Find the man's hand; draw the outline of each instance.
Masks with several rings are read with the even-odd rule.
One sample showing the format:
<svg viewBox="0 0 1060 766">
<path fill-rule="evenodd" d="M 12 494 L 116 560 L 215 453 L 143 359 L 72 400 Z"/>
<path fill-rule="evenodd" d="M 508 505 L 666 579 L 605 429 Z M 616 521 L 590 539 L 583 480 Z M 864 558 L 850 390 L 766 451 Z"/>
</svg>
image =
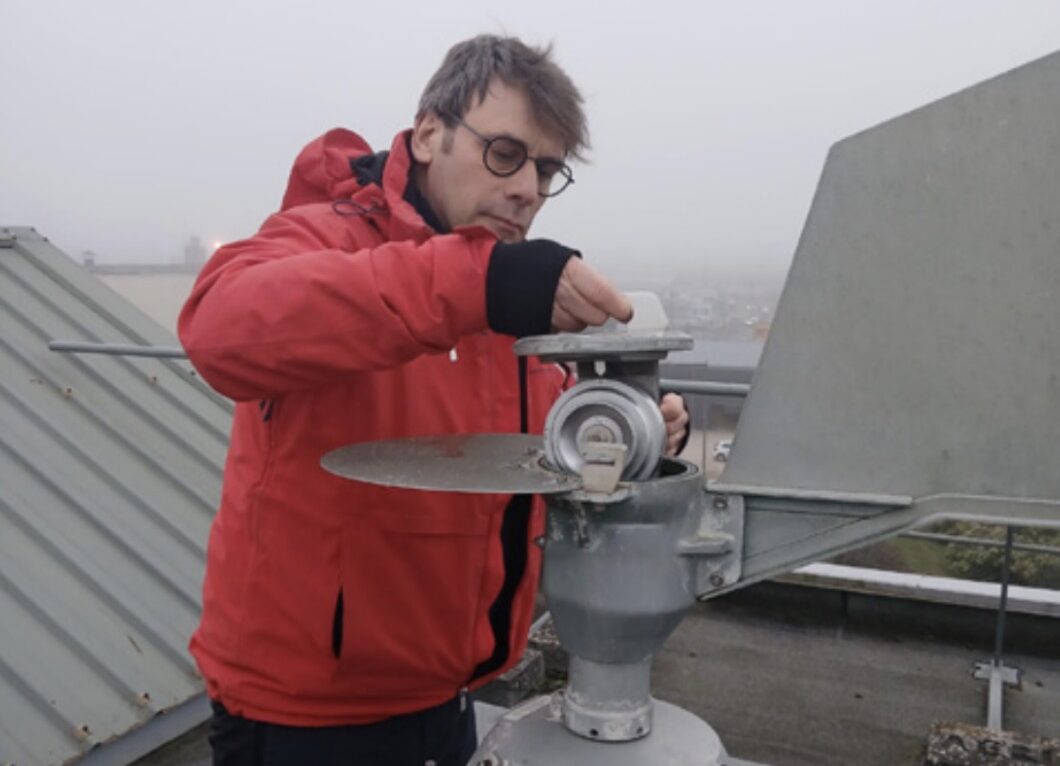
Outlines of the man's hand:
<svg viewBox="0 0 1060 766">
<path fill-rule="evenodd" d="M 633 314 L 632 306 L 627 296 L 615 289 L 606 278 L 587 265 L 579 258 L 570 258 L 563 269 L 556 289 L 552 311 L 552 327 L 553 331 L 578 332 L 590 325 L 597 326 L 604 324 L 611 316 L 623 322 L 629 322 Z"/>
<path fill-rule="evenodd" d="M 682 397 L 674 393 L 668 393 L 663 396 L 660 407 L 667 432 L 667 444 L 666 455 L 671 457 L 676 456 L 678 449 L 682 444 L 688 429 L 689 417 Z"/>
</svg>

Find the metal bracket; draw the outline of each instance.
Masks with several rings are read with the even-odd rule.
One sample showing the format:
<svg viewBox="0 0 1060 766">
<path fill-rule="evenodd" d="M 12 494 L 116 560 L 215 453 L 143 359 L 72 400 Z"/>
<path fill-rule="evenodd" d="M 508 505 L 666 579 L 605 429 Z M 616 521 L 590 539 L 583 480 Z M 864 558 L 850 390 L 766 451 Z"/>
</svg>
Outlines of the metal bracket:
<svg viewBox="0 0 1060 766">
<path fill-rule="evenodd" d="M 582 488 L 587 492 L 593 493 L 612 494 L 619 483 L 625 463 L 627 448 L 626 444 L 618 443 L 596 442 L 584 451 L 583 456 L 584 461 L 580 470 L 582 482 Z"/>
<path fill-rule="evenodd" d="M 705 500 L 698 515 L 693 515 L 694 526 L 677 543 L 677 553 L 687 559 L 694 568 L 694 588 L 697 595 L 702 596 L 739 581 L 742 571 L 744 524 L 744 504 L 742 495 L 719 494 L 705 491 Z"/>
<path fill-rule="evenodd" d="M 1021 688 L 1021 673 L 1020 669 L 996 663 L 992 661 L 976 663 L 973 673 L 974 678 L 988 682 L 988 701 L 987 728 L 998 730 L 1003 730 L 1004 707 L 1003 702 L 1003 686 L 1010 686 L 1017 689 Z"/>
</svg>

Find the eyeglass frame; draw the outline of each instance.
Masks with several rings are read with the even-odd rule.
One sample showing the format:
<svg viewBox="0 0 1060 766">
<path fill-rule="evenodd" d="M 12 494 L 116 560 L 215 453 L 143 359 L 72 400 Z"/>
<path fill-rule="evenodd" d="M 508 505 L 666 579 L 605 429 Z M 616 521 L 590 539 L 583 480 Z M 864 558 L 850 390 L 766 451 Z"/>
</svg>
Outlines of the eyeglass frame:
<svg viewBox="0 0 1060 766">
<path fill-rule="evenodd" d="M 469 125 L 461 118 L 451 113 L 442 116 L 451 120 L 467 130 L 484 144 L 482 158 L 483 164 L 490 173 L 498 177 L 510 177 L 516 174 L 526 165 L 527 161 L 532 160 L 538 175 L 539 183 L 538 195 L 545 198 L 556 197 L 574 183 L 575 179 L 572 170 L 568 164 L 559 159 L 548 157 L 537 157 L 530 155 L 529 150 L 525 143 L 519 139 L 506 135 L 501 135 L 490 137 L 484 135 Z M 497 140 L 504 140 L 522 148 L 523 159 L 510 172 L 500 172 L 490 166 L 488 159 L 491 147 Z M 555 163 L 558 167 L 552 178 L 558 175 L 562 176 L 566 181 L 558 190 L 545 193 L 540 190 L 540 179 L 544 177 L 541 167 L 542 162 Z"/>
</svg>

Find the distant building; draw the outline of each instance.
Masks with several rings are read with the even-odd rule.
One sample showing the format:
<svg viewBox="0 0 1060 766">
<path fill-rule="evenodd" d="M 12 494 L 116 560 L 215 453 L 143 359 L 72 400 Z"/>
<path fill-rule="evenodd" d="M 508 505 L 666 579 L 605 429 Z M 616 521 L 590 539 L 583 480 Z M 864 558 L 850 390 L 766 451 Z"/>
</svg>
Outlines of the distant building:
<svg viewBox="0 0 1060 766">
<path fill-rule="evenodd" d="M 90 269 L 94 267 L 96 263 L 96 256 L 93 250 L 86 250 L 82 252 L 82 262 L 84 266 Z"/>
<path fill-rule="evenodd" d="M 197 268 L 204 264 L 206 259 L 206 250 L 200 239 L 196 236 L 192 236 L 184 248 L 184 265 Z"/>
</svg>

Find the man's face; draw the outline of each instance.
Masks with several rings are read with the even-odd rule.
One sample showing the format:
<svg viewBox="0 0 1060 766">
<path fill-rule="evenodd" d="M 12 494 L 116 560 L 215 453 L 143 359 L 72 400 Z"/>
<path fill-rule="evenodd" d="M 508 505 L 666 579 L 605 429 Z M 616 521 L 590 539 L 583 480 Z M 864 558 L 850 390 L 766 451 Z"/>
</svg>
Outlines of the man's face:
<svg viewBox="0 0 1060 766">
<path fill-rule="evenodd" d="M 417 177 L 421 192 L 442 223 L 450 228 L 482 224 L 504 242 L 522 241 L 545 198 L 540 195 L 538 173 L 534 161 L 529 160 L 513 175 L 501 177 L 491 173 L 483 163 L 484 142 L 475 132 L 488 139 L 504 135 L 524 143 L 531 157 L 563 159 L 564 147 L 558 139 L 545 133 L 533 118 L 529 102 L 523 91 L 495 79 L 482 102 L 472 106 L 461 118 L 468 128 L 458 124 L 450 129 L 434 114 L 425 115 L 417 123 L 413 132 L 412 153 L 420 167 Z"/>
</svg>

